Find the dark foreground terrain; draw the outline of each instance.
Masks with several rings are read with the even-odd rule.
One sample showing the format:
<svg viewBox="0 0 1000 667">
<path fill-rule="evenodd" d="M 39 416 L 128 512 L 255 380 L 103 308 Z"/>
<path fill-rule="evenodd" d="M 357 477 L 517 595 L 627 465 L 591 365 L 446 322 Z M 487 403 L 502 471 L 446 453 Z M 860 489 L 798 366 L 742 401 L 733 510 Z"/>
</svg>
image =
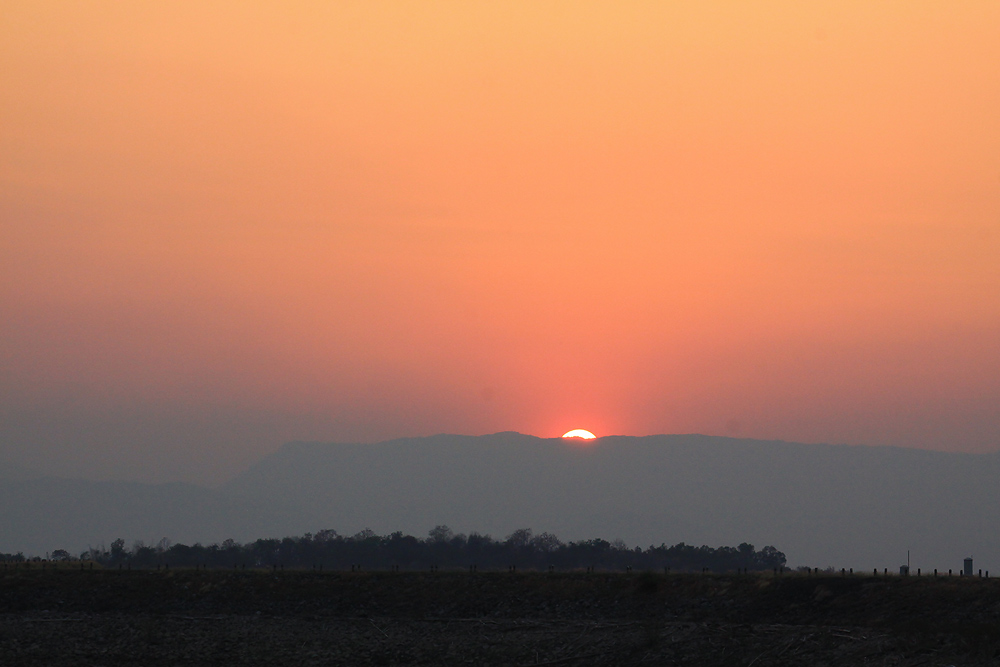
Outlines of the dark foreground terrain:
<svg viewBox="0 0 1000 667">
<path fill-rule="evenodd" d="M 286 665 L 741 665 L 759 667 L 775 665 L 1000 665 L 1000 583 L 996 579 L 868 576 L 632 574 L 453 572 L 426 573 L 179 570 L 164 571 L 34 570 L 0 571 L 0 665 L 158 665 L 195 664 Z"/>
</svg>

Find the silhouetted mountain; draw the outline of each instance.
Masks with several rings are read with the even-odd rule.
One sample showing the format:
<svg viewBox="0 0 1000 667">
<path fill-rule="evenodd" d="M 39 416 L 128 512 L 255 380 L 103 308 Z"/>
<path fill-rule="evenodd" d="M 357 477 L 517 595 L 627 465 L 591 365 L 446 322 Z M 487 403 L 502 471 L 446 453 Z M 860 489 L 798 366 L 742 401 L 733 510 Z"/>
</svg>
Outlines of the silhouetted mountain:
<svg viewBox="0 0 1000 667">
<path fill-rule="evenodd" d="M 501 535 L 523 525 L 553 532 L 565 540 L 611 536 L 642 544 L 683 541 L 697 544 L 772 543 L 789 555 L 790 562 L 855 567 L 890 567 L 904 561 L 908 547 L 926 567 L 955 567 L 969 553 L 992 557 L 998 553 L 996 529 L 1000 527 L 1000 455 L 958 454 L 896 448 L 813 445 L 691 435 L 603 438 L 592 444 L 505 433 L 479 437 L 446 435 L 369 445 L 289 444 L 228 484 L 225 491 L 244 497 L 270 497 L 301 509 L 296 530 L 324 524 L 343 530 L 360 529 L 418 531 L 442 522 L 457 530 L 474 530 Z"/>
<path fill-rule="evenodd" d="M 1000 523 L 1000 454 L 958 454 L 909 449 L 812 445 L 690 435 L 605 438 L 589 443 L 503 433 L 479 437 L 446 435 L 398 440 L 373 445 L 290 443 L 215 492 L 185 485 L 107 485 L 48 480 L 21 483 L 18 492 L 4 484 L 0 502 L 23 509 L 20 519 L 0 518 L 1 551 L 20 549 L 46 550 L 123 537 L 128 540 L 166 535 L 175 541 L 212 541 L 295 535 L 328 527 L 347 535 L 368 527 L 380 533 L 399 531 L 420 535 L 439 523 L 459 532 L 477 531 L 503 537 L 521 526 L 554 533 L 565 541 L 594 538 L 622 538 L 630 544 L 772 544 L 788 555 L 789 563 L 869 569 L 899 566 L 911 548 L 914 568 L 955 568 L 971 553 L 983 569 L 999 556 L 997 533 Z"/>
<path fill-rule="evenodd" d="M 35 479 L 45 476 L 36 471 L 5 459 L 0 458 L 0 482 Z"/>
<path fill-rule="evenodd" d="M 0 515 L 0 552 L 14 553 L 19 551 L 39 555 L 59 549 L 67 549 L 76 556 L 85 548 L 102 544 L 106 547 L 118 537 L 154 544 L 164 536 L 175 542 L 215 541 L 218 535 L 252 535 L 262 521 L 272 524 L 280 523 L 279 519 L 267 515 L 268 509 L 243 499 L 236 501 L 222 493 L 193 485 L 177 483 L 158 485 L 117 481 L 99 482 L 49 477 L 0 483 L 0 507 L 6 508 Z"/>
</svg>

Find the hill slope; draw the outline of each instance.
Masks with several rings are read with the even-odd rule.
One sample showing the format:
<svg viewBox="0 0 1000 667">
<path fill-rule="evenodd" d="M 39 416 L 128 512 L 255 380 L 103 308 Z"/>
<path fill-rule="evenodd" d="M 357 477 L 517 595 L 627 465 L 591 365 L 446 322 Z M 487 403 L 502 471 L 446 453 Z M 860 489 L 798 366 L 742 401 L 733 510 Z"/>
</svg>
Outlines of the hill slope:
<svg viewBox="0 0 1000 667">
<path fill-rule="evenodd" d="M 591 445 L 506 433 L 480 437 L 450 436 L 398 440 L 375 445 L 289 444 L 225 486 L 224 492 L 246 498 L 269 498 L 298 509 L 297 527 L 304 531 L 322 525 L 349 532 L 369 527 L 380 533 L 398 530 L 420 534 L 439 522 L 456 529 L 504 535 L 523 526 L 554 532 L 565 540 L 597 536 L 620 537 L 630 543 L 677 542 L 717 545 L 747 541 L 778 546 L 793 563 L 866 569 L 898 566 L 912 549 L 915 567 L 959 568 L 962 557 L 974 553 L 980 562 L 1000 556 L 997 539 L 1000 517 L 1000 455 L 956 454 L 907 449 L 813 445 L 689 435 L 603 438 Z"/>
<path fill-rule="evenodd" d="M 565 541 L 598 537 L 642 545 L 683 542 L 716 546 L 748 541 L 759 547 L 770 544 L 786 552 L 790 563 L 867 569 L 899 566 L 911 549 L 914 568 L 960 568 L 962 556 L 974 555 L 977 568 L 1000 570 L 1000 456 L 946 453 L 907 449 L 813 445 L 689 435 L 603 438 L 589 445 L 504 432 L 480 437 L 447 435 L 397 440 L 373 445 L 290 443 L 217 490 L 182 484 L 163 485 L 47 479 L 4 481 L 0 490 L 0 551 L 46 552 L 60 547 L 76 550 L 120 537 L 150 541 L 166 536 L 176 542 L 210 542 L 284 536 L 332 528 L 349 535 L 367 527 L 383 534 L 398 530 L 420 536 L 442 522 L 457 532 L 480 531 L 500 538 L 523 526 L 554 533 Z"/>
</svg>

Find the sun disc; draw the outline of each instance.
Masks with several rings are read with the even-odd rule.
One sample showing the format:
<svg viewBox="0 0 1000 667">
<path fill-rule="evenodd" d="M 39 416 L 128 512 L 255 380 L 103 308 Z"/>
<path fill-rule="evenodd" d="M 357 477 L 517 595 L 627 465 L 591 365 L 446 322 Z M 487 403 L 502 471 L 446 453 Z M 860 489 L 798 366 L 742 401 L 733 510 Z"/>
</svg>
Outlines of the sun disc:
<svg viewBox="0 0 1000 667">
<path fill-rule="evenodd" d="M 574 429 L 564 434 L 561 438 L 571 438 L 594 439 L 597 437 L 594 434 L 587 430 L 583 429 Z"/>
</svg>

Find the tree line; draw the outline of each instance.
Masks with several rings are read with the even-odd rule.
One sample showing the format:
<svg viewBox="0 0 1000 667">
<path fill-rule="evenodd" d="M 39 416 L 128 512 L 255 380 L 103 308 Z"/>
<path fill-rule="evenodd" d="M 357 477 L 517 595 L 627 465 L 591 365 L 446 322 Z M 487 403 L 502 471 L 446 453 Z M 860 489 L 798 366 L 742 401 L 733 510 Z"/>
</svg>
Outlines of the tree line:
<svg viewBox="0 0 1000 667">
<path fill-rule="evenodd" d="M 65 550 L 58 550 L 47 556 L 54 561 L 87 560 L 108 568 L 204 567 L 219 568 L 306 568 L 384 570 L 469 569 L 566 570 L 592 568 L 603 570 L 649 570 L 700 571 L 704 569 L 719 572 L 743 570 L 762 571 L 786 566 L 786 556 L 771 545 L 758 550 L 751 544 L 743 543 L 736 547 L 722 546 L 717 548 L 680 544 L 630 548 L 622 541 L 597 539 L 563 542 L 549 532 L 537 534 L 526 528 L 515 531 L 502 540 L 479 534 L 456 534 L 446 526 L 438 525 L 423 539 L 397 532 L 381 536 L 368 529 L 345 537 L 332 529 L 281 539 L 261 539 L 241 544 L 229 538 L 220 544 L 200 545 L 172 544 L 165 538 L 153 546 L 137 540 L 129 549 L 122 538 L 115 540 L 109 548 L 91 548 L 75 557 Z M 25 561 L 23 554 L 0 554 L 0 560 Z"/>
</svg>

